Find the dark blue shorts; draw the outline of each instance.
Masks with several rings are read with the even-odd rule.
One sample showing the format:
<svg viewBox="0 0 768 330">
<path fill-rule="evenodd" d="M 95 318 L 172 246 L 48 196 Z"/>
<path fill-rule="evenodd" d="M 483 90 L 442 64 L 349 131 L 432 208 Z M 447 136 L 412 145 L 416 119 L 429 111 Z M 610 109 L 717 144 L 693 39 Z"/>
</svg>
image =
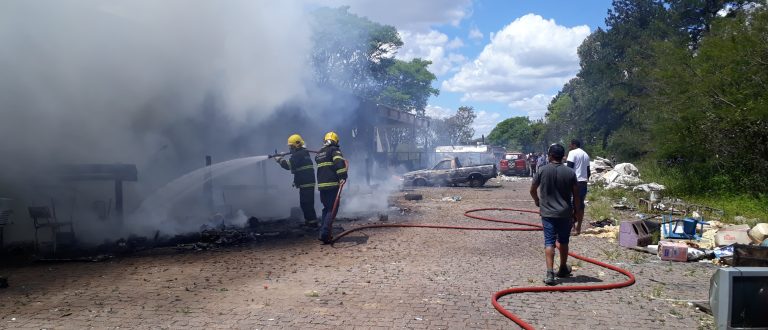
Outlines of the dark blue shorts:
<svg viewBox="0 0 768 330">
<path fill-rule="evenodd" d="M 571 218 L 552 218 L 542 217 L 543 232 L 544 232 L 545 247 L 555 246 L 555 240 L 562 245 L 568 245 L 570 233 L 572 227 Z"/>
<path fill-rule="evenodd" d="M 585 199 L 587 192 L 587 182 L 583 181 L 581 181 L 577 183 L 578 193 L 579 191 L 579 196 L 574 196 L 574 200 L 580 204 L 577 205 L 580 205 L 580 210 L 584 211 L 585 207 Z"/>
</svg>

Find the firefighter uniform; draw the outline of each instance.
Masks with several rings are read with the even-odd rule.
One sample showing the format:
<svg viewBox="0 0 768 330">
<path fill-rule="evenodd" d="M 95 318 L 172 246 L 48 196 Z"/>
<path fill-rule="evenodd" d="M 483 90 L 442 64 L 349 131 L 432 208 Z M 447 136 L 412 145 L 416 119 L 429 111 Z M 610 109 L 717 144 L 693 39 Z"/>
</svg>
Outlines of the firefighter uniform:
<svg viewBox="0 0 768 330">
<path fill-rule="evenodd" d="M 294 174 L 294 186 L 299 189 L 300 204 L 304 217 L 306 226 L 317 226 L 318 223 L 314 206 L 314 198 L 315 178 L 314 167 L 309 153 L 304 147 L 298 147 L 293 149 L 289 159 L 285 159 L 280 157 L 277 161 L 284 169 L 289 170 Z"/>
<path fill-rule="evenodd" d="M 319 151 L 315 157 L 315 161 L 317 164 L 317 171 L 318 189 L 320 192 L 320 198 L 323 205 L 320 233 L 319 239 L 325 243 L 329 243 L 331 239 L 331 221 L 333 208 L 340 186 L 340 181 L 347 179 L 347 166 L 338 145 L 338 137 L 333 133 L 334 139 L 327 139 L 331 133 L 326 134 L 326 145 Z"/>
</svg>

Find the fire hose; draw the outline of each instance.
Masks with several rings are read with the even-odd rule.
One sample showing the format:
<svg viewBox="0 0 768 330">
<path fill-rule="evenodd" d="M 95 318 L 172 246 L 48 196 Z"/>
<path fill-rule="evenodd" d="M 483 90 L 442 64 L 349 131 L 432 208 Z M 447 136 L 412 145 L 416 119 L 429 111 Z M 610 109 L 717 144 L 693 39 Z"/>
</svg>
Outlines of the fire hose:
<svg viewBox="0 0 768 330">
<path fill-rule="evenodd" d="M 541 286 L 510 288 L 495 292 L 492 296 L 491 302 L 494 308 L 500 313 L 511 320 L 524 329 L 533 329 L 532 326 L 513 313 L 501 306 L 497 299 L 510 294 L 529 292 L 552 292 L 575 291 L 594 291 L 614 289 L 630 286 L 636 282 L 633 274 L 624 269 L 583 256 L 569 251 L 568 255 L 592 264 L 615 271 L 628 277 L 622 282 L 594 285 L 552 286 Z M 504 208 L 480 208 L 466 211 L 463 216 L 479 220 L 518 225 L 526 227 L 478 227 L 452 226 L 428 224 L 379 224 L 367 225 L 347 230 L 332 239 L 332 243 L 349 234 L 360 230 L 376 228 L 426 228 L 468 230 L 503 231 L 539 231 L 544 229 L 541 225 L 511 220 L 503 220 L 471 214 L 483 211 L 510 211 L 539 214 L 539 211 L 522 209 Z"/>
<path fill-rule="evenodd" d="M 332 233 L 333 223 L 336 217 L 340 200 L 341 194 L 343 190 L 346 180 L 341 180 L 339 183 L 339 188 L 334 202 L 328 227 L 329 235 L 331 242 L 334 242 L 335 240 Z M 345 165 L 348 172 L 349 169 L 349 163 L 345 158 Z"/>
</svg>

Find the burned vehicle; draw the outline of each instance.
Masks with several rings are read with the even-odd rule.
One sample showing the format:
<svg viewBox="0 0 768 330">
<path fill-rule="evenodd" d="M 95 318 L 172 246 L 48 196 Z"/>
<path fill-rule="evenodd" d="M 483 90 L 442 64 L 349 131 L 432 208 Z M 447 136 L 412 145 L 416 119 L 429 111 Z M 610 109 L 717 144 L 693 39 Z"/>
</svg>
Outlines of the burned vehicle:
<svg viewBox="0 0 768 330">
<path fill-rule="evenodd" d="M 407 186 L 450 186 L 460 184 L 466 184 L 472 187 L 481 187 L 490 179 L 497 176 L 497 168 L 494 164 L 463 167 L 457 157 L 449 159 L 445 159 L 437 163 L 433 168 L 405 173 L 403 176 L 403 184 Z"/>
</svg>

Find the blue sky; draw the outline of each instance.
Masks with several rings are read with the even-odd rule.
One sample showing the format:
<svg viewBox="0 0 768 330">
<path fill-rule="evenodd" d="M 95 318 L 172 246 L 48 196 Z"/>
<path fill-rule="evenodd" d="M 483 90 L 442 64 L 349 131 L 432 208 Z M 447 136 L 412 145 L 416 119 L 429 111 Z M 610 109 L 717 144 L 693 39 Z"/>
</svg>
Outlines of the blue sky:
<svg viewBox="0 0 768 330">
<path fill-rule="evenodd" d="M 543 1 L 525 0 L 456 0 L 422 1 L 391 0 L 386 2 L 366 0 L 325 0 L 328 5 L 349 5 L 352 12 L 382 23 L 393 25 L 398 29 L 405 44 L 396 57 L 406 60 L 417 57 L 433 60 L 430 70 L 436 74 L 438 79 L 434 85 L 441 90 L 440 96 L 430 98 L 427 113 L 435 117 L 445 117 L 454 113 L 456 108 L 463 105 L 473 106 L 478 115 L 475 125 L 476 135 L 486 134 L 501 120 L 515 116 L 527 116 L 535 120 L 542 117 L 550 100 L 564 84 L 578 72 L 578 59 L 576 49 L 586 36 L 599 27 L 605 27 L 604 20 L 611 5 L 611 0 L 568 1 L 564 0 Z"/>
</svg>

